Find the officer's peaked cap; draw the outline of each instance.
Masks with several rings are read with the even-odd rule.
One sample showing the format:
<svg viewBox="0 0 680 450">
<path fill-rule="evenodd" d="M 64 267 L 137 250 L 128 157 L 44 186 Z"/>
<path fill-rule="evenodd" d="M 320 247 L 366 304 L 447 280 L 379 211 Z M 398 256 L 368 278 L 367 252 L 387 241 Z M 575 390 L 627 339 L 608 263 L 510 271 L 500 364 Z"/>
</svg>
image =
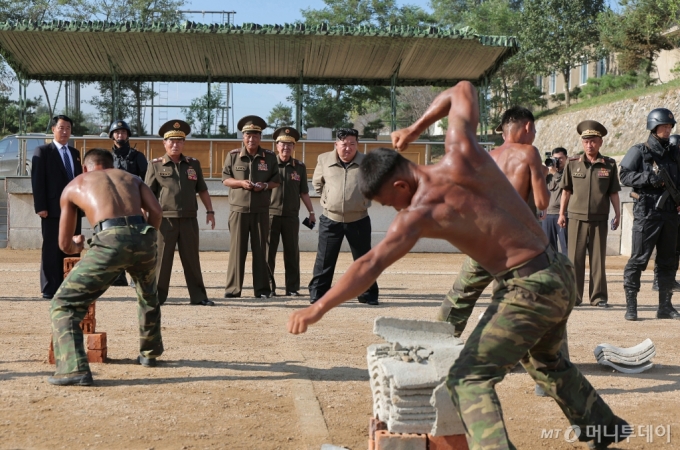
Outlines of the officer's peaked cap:
<svg viewBox="0 0 680 450">
<path fill-rule="evenodd" d="M 596 121 L 592 120 L 586 120 L 581 122 L 577 126 L 577 131 L 581 138 L 599 137 L 603 137 L 607 135 L 608 131 L 602 124 Z"/>
<path fill-rule="evenodd" d="M 191 133 L 191 129 L 190 125 L 186 122 L 181 120 L 170 120 L 162 125 L 159 130 L 158 134 L 165 140 L 170 139 L 185 139 L 187 135 Z"/>
<path fill-rule="evenodd" d="M 265 120 L 258 116 L 254 115 L 250 115 L 242 118 L 238 121 L 237 128 L 243 133 L 251 133 L 253 132 L 262 133 L 267 127 Z"/>
<path fill-rule="evenodd" d="M 299 140 L 300 136 L 299 132 L 295 128 L 289 127 L 280 127 L 273 132 L 273 137 L 276 142 L 291 142 L 295 143 Z"/>
</svg>

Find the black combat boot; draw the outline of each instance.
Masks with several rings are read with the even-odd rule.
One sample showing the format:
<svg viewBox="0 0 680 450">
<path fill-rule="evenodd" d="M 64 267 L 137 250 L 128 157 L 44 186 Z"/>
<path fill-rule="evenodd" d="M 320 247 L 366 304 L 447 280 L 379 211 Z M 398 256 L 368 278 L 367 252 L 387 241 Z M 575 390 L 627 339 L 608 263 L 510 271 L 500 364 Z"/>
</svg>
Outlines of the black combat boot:
<svg viewBox="0 0 680 450">
<path fill-rule="evenodd" d="M 680 320 L 680 314 L 672 305 L 671 301 L 672 295 L 672 291 L 660 291 L 659 296 L 659 307 L 655 316 L 659 319 L 676 319 Z"/>
<path fill-rule="evenodd" d="M 680 283 L 676 280 L 675 282 L 674 280 L 672 291 L 675 292 L 680 292 Z M 653 282 L 652 289 L 654 291 L 659 291 L 658 282 L 657 278 L 655 277 Z"/>
<path fill-rule="evenodd" d="M 637 320 L 637 292 L 630 289 L 625 289 L 626 303 L 626 312 L 624 316 L 625 320 L 633 321 Z"/>
<path fill-rule="evenodd" d="M 658 282 L 658 280 L 655 275 L 652 286 L 652 290 L 654 291 L 659 291 Z"/>
</svg>

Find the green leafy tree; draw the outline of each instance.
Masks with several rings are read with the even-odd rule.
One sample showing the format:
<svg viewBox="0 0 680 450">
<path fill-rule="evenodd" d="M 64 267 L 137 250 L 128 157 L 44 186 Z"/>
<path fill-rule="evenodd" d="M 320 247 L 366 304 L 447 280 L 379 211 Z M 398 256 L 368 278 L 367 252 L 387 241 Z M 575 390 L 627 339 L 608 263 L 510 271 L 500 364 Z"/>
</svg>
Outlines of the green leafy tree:
<svg viewBox="0 0 680 450">
<path fill-rule="evenodd" d="M 283 103 L 278 103 L 273 107 L 268 116 L 267 121 L 270 127 L 275 129 L 286 126 L 294 126 L 293 111 L 292 107 L 284 105 Z"/>
<path fill-rule="evenodd" d="M 357 26 L 366 26 L 371 25 L 383 28 L 393 25 L 426 26 L 435 24 L 434 17 L 418 6 L 410 5 L 398 6 L 395 0 L 324 0 L 326 7 L 316 10 L 309 8 L 301 11 L 305 23 L 309 25 L 317 25 L 323 23 L 328 23 L 332 25 Z"/>
<path fill-rule="evenodd" d="M 655 61 L 660 51 L 674 49 L 674 41 L 666 33 L 677 22 L 680 9 L 680 0 L 621 0 L 622 11 L 618 13 L 610 9 L 603 12 L 598 19 L 598 24 L 603 44 L 611 53 L 617 53 L 617 60 L 620 68 L 624 71 L 644 71 L 650 83 L 655 80 L 650 76 L 655 67 Z"/>
<path fill-rule="evenodd" d="M 182 108 L 182 113 L 185 114 L 186 120 L 196 132 L 192 133 L 196 136 L 207 136 L 215 123 L 217 119 L 217 109 L 222 105 L 223 97 L 218 84 L 213 84 L 209 93 L 193 100 L 188 108 Z"/>
<path fill-rule="evenodd" d="M 601 58 L 605 52 L 600 43 L 597 21 L 598 14 L 602 12 L 604 7 L 604 0 L 525 0 L 523 7 L 518 34 L 528 68 L 534 73 L 549 74 L 553 72 L 561 73 L 565 81 L 565 85 L 569 85 L 571 69 L 589 61 Z M 566 105 L 570 106 L 570 97 L 568 89 L 565 94 Z"/>
<path fill-rule="evenodd" d="M 99 95 L 93 97 L 89 102 L 92 105 L 98 110 L 101 121 L 108 124 L 112 123 L 115 120 L 121 119 L 130 121 L 133 134 L 139 136 L 147 134 L 143 127 L 143 111 L 142 107 L 144 103 L 152 98 L 155 94 L 151 89 L 149 84 L 138 82 L 116 82 L 108 81 L 98 83 Z M 113 90 L 115 86 L 119 94 L 116 96 L 115 107 L 116 115 L 114 118 L 114 109 Z"/>
<path fill-rule="evenodd" d="M 316 25 L 327 23 L 331 25 L 354 26 L 375 26 L 383 28 L 391 26 L 402 26 L 423 27 L 437 24 L 434 17 L 418 6 L 410 5 L 397 6 L 396 0 L 324 0 L 325 7 L 317 10 L 305 9 L 301 11 L 305 25 Z M 327 127 L 335 129 L 352 125 L 352 117 L 366 113 L 368 107 L 384 104 L 389 98 L 389 89 L 382 87 L 374 87 L 339 85 L 324 85 L 322 86 L 308 86 L 303 89 L 303 120 L 306 127 Z M 298 86 L 290 85 L 292 94 L 288 99 L 295 103 Z"/>
</svg>

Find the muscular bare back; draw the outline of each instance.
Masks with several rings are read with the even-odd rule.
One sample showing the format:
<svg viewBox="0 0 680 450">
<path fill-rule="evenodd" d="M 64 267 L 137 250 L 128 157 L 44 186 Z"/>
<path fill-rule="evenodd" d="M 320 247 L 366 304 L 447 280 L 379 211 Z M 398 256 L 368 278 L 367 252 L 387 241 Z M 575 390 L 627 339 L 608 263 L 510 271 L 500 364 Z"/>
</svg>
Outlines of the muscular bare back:
<svg viewBox="0 0 680 450">
<path fill-rule="evenodd" d="M 542 210 L 548 208 L 549 194 L 545 180 L 546 174 L 541 163 L 538 150 L 532 145 L 508 142 L 488 152 L 523 200 L 528 204 Z M 539 183 L 533 182 L 536 178 Z"/>
<path fill-rule="evenodd" d="M 540 175 L 527 174 L 530 165 L 524 160 L 530 148 L 536 159 L 539 155 L 532 146 L 515 147 L 511 152 L 508 147 L 496 149 L 497 162 L 477 144 L 476 133 L 478 111 L 476 94 L 472 85 L 461 83 L 437 98 L 423 118 L 400 136 L 396 131 L 395 146 L 402 147 L 420 134 L 419 129 L 433 117 L 449 114 L 449 127 L 446 138 L 446 156 L 434 166 L 415 166 L 418 188 L 408 208 L 398 214 L 390 230 L 400 233 L 410 229 L 424 237 L 445 239 L 493 273 L 498 273 L 519 265 L 544 251 L 548 244 L 546 237 L 526 202 L 527 193 L 533 177 L 545 185 L 540 168 Z M 525 193 L 523 199 L 517 192 Z M 516 187 L 509 179 L 516 181 Z"/>
<path fill-rule="evenodd" d="M 84 211 L 89 222 L 93 225 L 105 219 L 142 214 L 142 189 L 147 186 L 137 177 L 119 169 L 108 169 L 89 172 L 83 174 L 70 183 L 63 193 L 69 201 Z"/>
</svg>

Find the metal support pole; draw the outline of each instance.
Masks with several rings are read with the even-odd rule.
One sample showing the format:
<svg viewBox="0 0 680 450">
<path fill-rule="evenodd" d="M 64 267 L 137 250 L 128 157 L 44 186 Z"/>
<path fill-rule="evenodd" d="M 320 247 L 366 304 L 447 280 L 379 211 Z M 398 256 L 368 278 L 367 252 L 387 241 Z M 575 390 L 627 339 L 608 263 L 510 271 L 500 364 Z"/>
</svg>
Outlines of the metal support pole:
<svg viewBox="0 0 680 450">
<path fill-rule="evenodd" d="M 112 123 L 114 120 L 123 119 L 122 117 L 119 117 L 118 102 L 120 94 L 119 89 L 116 67 L 112 60 L 111 60 L 109 56 L 109 61 L 112 78 L 112 93 L 111 91 L 112 99 L 112 115 L 110 123 Z"/>
<path fill-rule="evenodd" d="M 26 118 L 27 114 L 26 110 L 27 108 L 27 87 L 30 81 L 18 75 L 19 83 L 19 134 L 27 134 L 27 122 Z"/>
<path fill-rule="evenodd" d="M 300 75 L 298 87 L 296 94 L 296 128 L 301 135 L 302 133 L 302 102 L 303 80 L 303 70 L 300 70 Z M 303 64 L 304 66 L 304 59 Z"/>
<path fill-rule="evenodd" d="M 211 128 L 212 122 L 211 124 L 212 110 L 213 104 L 211 94 L 211 78 L 210 63 L 207 57 L 205 61 L 206 63 L 206 67 L 208 79 L 207 94 L 207 125 L 207 138 L 211 139 Z"/>
<path fill-rule="evenodd" d="M 154 82 L 151 82 L 151 112 L 150 116 L 151 124 L 149 132 L 152 136 L 155 132 L 154 131 L 155 124 L 154 126 L 154 100 L 155 96 L 154 87 Z M 147 157 L 148 159 L 148 154 Z"/>
<path fill-rule="evenodd" d="M 396 131 L 397 127 L 397 95 L 396 86 L 398 75 L 399 69 L 399 65 L 391 77 L 390 99 L 391 97 L 391 131 Z"/>
<path fill-rule="evenodd" d="M 483 142 L 488 140 L 488 124 L 489 110 L 488 112 L 489 105 L 487 100 L 488 92 L 488 79 L 486 78 L 481 82 L 478 93 L 479 99 L 480 121 L 480 138 Z"/>
</svg>

